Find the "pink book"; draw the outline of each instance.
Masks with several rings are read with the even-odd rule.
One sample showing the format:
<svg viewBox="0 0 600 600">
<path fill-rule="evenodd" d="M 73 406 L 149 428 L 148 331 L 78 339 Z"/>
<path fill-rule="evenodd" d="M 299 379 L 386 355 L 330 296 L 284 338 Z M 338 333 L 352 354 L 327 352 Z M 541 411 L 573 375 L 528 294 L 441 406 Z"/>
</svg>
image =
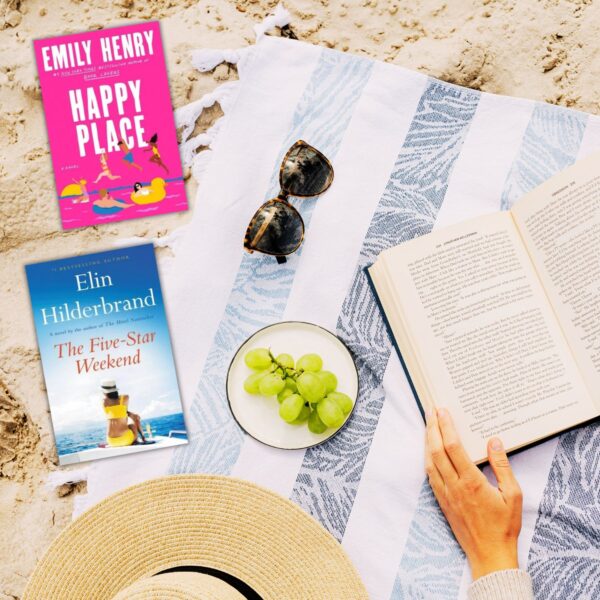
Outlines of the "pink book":
<svg viewBox="0 0 600 600">
<path fill-rule="evenodd" d="M 163 50 L 158 21 L 33 41 L 42 94 L 60 212 L 63 228 L 68 229 L 180 211 L 188 209 Z"/>
</svg>

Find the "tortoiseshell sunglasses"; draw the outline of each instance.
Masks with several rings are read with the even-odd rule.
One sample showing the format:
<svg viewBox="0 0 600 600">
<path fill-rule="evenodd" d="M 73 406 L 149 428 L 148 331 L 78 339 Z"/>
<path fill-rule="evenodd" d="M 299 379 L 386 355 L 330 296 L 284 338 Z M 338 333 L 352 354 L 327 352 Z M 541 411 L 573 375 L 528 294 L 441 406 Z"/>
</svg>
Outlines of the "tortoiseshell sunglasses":
<svg viewBox="0 0 600 600">
<path fill-rule="evenodd" d="M 333 167 L 327 158 L 319 151 L 300 139 L 287 152 L 280 167 L 279 177 L 280 189 L 278 196 L 265 202 L 256 212 L 249 223 L 244 240 L 244 248 L 250 253 L 256 251 L 276 257 L 278 263 L 286 263 L 286 256 L 296 251 L 303 242 L 305 229 L 304 223 L 300 214 L 288 201 L 289 195 L 304 198 L 318 196 L 329 188 L 333 180 Z"/>
</svg>

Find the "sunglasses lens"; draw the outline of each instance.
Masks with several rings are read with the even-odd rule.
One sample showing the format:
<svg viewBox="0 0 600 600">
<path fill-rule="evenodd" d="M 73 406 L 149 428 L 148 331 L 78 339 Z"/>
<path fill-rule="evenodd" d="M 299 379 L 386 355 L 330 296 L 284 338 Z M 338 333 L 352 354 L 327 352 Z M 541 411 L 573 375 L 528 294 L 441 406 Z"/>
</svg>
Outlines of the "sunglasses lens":
<svg viewBox="0 0 600 600">
<path fill-rule="evenodd" d="M 304 227 L 301 217 L 293 207 L 283 202 L 276 201 L 267 203 L 258 210 L 247 230 L 245 246 L 250 249 L 276 255 L 287 255 L 293 253 L 301 244 L 304 232 Z"/>
<path fill-rule="evenodd" d="M 304 196 L 314 196 L 319 194 L 329 187 L 333 176 L 333 171 L 330 165 L 322 154 L 310 146 L 303 144 L 296 144 L 288 154 L 283 164 L 281 174 L 281 187 L 291 195 Z"/>
</svg>

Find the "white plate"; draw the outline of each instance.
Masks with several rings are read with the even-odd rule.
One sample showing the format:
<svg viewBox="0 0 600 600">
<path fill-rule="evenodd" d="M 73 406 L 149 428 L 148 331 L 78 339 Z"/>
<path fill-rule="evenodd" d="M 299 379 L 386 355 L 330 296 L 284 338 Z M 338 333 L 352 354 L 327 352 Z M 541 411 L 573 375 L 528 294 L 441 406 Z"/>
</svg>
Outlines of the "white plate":
<svg viewBox="0 0 600 600">
<path fill-rule="evenodd" d="M 228 373 L 226 387 L 229 404 L 234 417 L 240 426 L 250 435 L 259 441 L 270 446 L 283 449 L 298 449 L 310 447 L 322 443 L 336 434 L 347 421 L 352 412 L 347 417 L 343 425 L 337 429 L 330 428 L 321 434 L 315 434 L 309 431 L 306 424 L 291 425 L 283 421 L 278 415 L 279 405 L 276 397 L 266 397 L 248 394 L 243 387 L 244 381 L 253 371 L 247 367 L 244 361 L 245 353 L 254 348 L 270 348 L 275 357 L 281 353 L 291 354 L 295 360 L 306 353 L 318 353 L 323 359 L 323 369 L 333 372 L 338 378 L 338 391 L 345 393 L 352 399 L 355 406 L 358 390 L 358 373 L 352 357 L 348 349 L 342 341 L 332 333 L 325 329 L 309 323 L 289 321 L 268 326 L 251 335 L 240 347 L 232 360 Z"/>
</svg>

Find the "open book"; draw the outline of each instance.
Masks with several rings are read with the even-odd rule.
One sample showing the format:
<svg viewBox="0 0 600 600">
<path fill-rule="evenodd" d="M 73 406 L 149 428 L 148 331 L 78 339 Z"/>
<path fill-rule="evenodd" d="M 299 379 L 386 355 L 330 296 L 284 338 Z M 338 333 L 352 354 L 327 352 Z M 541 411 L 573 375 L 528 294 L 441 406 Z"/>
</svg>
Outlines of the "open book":
<svg viewBox="0 0 600 600">
<path fill-rule="evenodd" d="M 508 450 L 518 449 L 600 416 L 600 155 L 591 156 L 556 176 L 522 198 L 510 211 L 487 215 L 431 233 L 382 252 L 368 272 L 421 406 L 445 406 L 450 410 L 470 457 L 477 463 L 486 461 L 486 441 L 493 435 L 501 436 Z"/>
</svg>

